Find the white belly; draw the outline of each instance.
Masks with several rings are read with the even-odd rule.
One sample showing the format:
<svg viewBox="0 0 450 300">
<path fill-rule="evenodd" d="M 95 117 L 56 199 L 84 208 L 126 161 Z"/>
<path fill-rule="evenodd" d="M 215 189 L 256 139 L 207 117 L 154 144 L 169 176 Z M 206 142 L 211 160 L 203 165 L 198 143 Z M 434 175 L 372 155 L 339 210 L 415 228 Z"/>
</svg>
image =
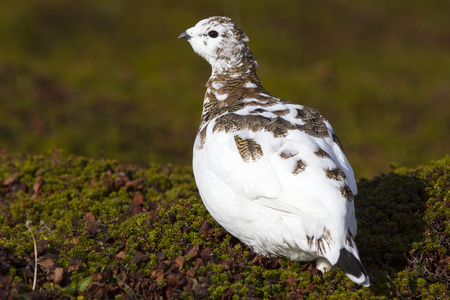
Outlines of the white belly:
<svg viewBox="0 0 450 300">
<path fill-rule="evenodd" d="M 194 153 L 193 169 L 196 182 L 200 195 L 205 206 L 214 219 L 231 234 L 237 238 L 242 242 L 248 245 L 256 252 L 263 255 L 276 256 L 286 256 L 292 260 L 303 261 L 311 261 L 318 257 L 314 251 L 308 250 L 308 246 L 305 238 L 306 232 L 304 229 L 305 220 L 294 218 L 290 218 L 282 213 L 277 213 L 272 209 L 261 205 L 250 199 L 238 195 L 226 184 L 221 180 L 206 166 L 202 163 L 204 160 L 203 153 Z M 297 229 L 294 232 L 292 226 Z"/>
<path fill-rule="evenodd" d="M 339 251 L 343 246 L 347 232 L 348 225 L 356 220 L 349 218 L 353 212 L 347 210 L 354 208 L 342 196 L 334 181 L 326 180 L 323 169 L 313 167 L 318 159 L 314 155 L 304 156 L 308 169 L 297 175 L 293 175 L 289 162 L 278 154 L 289 142 L 284 142 L 271 147 L 261 143 L 265 155 L 256 162 L 245 163 L 237 152 L 234 137 L 221 132 L 212 134 L 208 131 L 208 136 L 201 148 L 198 136 L 194 145 L 193 156 L 193 169 L 196 183 L 205 206 L 215 220 L 231 234 L 260 254 L 276 256 L 286 256 L 292 260 L 309 261 L 323 256 L 334 265 L 339 257 Z M 326 231 L 331 239 L 321 239 Z M 258 134 L 264 140 L 264 133 Z"/>
</svg>

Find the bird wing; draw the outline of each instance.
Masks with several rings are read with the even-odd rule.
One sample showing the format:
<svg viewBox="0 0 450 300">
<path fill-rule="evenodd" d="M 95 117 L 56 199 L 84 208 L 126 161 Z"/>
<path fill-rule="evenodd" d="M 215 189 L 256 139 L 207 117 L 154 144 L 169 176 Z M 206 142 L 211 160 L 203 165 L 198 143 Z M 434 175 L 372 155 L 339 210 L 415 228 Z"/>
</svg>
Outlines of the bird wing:
<svg viewBox="0 0 450 300">
<path fill-rule="evenodd" d="M 272 120 L 265 123 L 269 129 L 257 130 L 243 126 L 237 126 L 235 131 L 216 131 L 213 135 L 214 121 L 209 128 L 208 139 L 214 139 L 206 143 L 204 150 L 210 153 L 208 161 L 209 168 L 238 195 L 292 217 L 307 218 L 324 218 L 346 215 L 348 202 L 346 198 L 356 194 L 356 184 L 351 167 L 348 162 L 329 123 L 309 107 L 306 114 L 303 106 L 292 104 L 280 104 L 270 108 L 272 112 L 266 107 L 264 112 L 249 113 L 256 111 L 250 107 L 243 108 L 235 114 L 257 116 Z M 315 126 L 321 126 L 322 133 L 315 136 L 307 132 L 315 129 L 308 128 L 311 124 Z M 286 121 L 290 124 L 287 131 L 277 135 L 276 130 L 278 125 L 286 127 Z M 288 111 L 281 117 L 277 114 L 280 110 Z M 297 116 L 302 113 L 302 117 Z"/>
</svg>

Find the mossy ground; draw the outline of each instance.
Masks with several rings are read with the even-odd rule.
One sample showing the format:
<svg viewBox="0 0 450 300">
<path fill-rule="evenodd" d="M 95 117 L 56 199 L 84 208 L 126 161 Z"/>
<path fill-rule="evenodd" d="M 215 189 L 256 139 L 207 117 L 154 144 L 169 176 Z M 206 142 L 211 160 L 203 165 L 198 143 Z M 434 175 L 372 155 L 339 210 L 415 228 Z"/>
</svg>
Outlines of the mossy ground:
<svg viewBox="0 0 450 300">
<path fill-rule="evenodd" d="M 362 288 L 354 284 L 338 269 L 322 274 L 310 263 L 293 262 L 283 258 L 270 258 L 258 256 L 221 228 L 207 212 L 198 196 L 191 169 L 172 166 L 151 165 L 145 167 L 121 164 L 115 160 L 95 159 L 63 154 L 54 149 L 49 155 L 33 156 L 4 153 L 0 154 L 0 298 L 30 297 L 35 299 L 70 298 L 108 298 L 137 299 L 141 298 L 230 299 L 248 298 L 287 299 L 375 299 L 398 298 L 450 299 L 450 218 L 449 191 L 450 157 L 414 169 L 396 168 L 389 174 L 359 181 L 359 194 L 355 200 L 359 230 L 357 240 L 363 262 L 372 280 L 371 288 Z M 36 290 L 32 291 L 35 267 L 33 235 L 36 241 L 37 261 Z"/>
</svg>

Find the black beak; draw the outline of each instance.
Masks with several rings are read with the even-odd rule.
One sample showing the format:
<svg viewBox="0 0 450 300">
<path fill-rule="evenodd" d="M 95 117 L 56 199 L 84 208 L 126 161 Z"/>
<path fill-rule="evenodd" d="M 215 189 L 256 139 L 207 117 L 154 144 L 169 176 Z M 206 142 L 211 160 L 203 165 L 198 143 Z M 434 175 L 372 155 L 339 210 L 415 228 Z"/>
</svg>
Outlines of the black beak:
<svg viewBox="0 0 450 300">
<path fill-rule="evenodd" d="M 181 33 L 178 38 L 183 38 L 187 40 L 191 39 L 192 36 L 190 35 L 185 31 L 186 32 Z"/>
</svg>

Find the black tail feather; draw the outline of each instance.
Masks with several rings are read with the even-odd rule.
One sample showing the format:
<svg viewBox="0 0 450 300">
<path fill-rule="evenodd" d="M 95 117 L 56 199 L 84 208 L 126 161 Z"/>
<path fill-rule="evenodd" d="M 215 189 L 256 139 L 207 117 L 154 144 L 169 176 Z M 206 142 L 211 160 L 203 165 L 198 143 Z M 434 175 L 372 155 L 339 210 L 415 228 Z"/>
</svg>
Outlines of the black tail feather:
<svg viewBox="0 0 450 300">
<path fill-rule="evenodd" d="M 337 262 L 337 266 L 339 266 L 347 275 L 351 280 L 355 282 L 364 286 L 369 286 L 370 284 L 369 278 L 366 272 L 359 259 L 355 255 L 344 248 L 340 249 L 340 256 Z"/>
</svg>

